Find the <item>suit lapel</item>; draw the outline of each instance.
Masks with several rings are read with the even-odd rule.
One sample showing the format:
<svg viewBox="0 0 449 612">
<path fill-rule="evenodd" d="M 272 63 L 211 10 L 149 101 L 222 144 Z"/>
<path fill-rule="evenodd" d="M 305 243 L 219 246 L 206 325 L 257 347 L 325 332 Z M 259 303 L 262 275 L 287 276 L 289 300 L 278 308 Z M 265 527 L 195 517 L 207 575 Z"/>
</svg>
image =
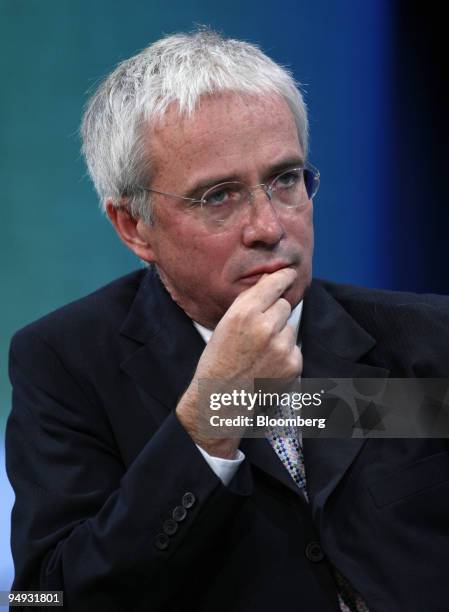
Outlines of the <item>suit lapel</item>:
<svg viewBox="0 0 449 612">
<path fill-rule="evenodd" d="M 362 358 L 375 346 L 376 342 L 348 313 L 341 305 L 318 281 L 314 281 L 305 299 L 301 330 L 302 348 L 304 360 L 303 378 L 370 378 L 387 377 L 390 371 L 361 362 Z M 315 520 L 320 524 L 326 502 L 363 447 L 366 439 L 303 438 L 303 448 L 309 498 Z"/>
<path fill-rule="evenodd" d="M 290 489 L 294 493 L 303 498 L 303 494 L 294 481 L 267 439 L 255 438 L 247 438 L 242 440 L 240 448 L 252 465 Z"/>
<path fill-rule="evenodd" d="M 144 391 L 158 401 L 151 404 L 155 419 L 159 425 L 170 411 L 174 409 L 181 396 L 191 381 L 200 356 L 204 348 L 204 342 L 185 313 L 171 298 L 163 286 L 154 270 L 150 269 L 145 276 L 140 286 L 128 315 L 121 328 L 120 333 L 133 341 L 133 348 L 122 362 L 121 367 Z"/>
</svg>

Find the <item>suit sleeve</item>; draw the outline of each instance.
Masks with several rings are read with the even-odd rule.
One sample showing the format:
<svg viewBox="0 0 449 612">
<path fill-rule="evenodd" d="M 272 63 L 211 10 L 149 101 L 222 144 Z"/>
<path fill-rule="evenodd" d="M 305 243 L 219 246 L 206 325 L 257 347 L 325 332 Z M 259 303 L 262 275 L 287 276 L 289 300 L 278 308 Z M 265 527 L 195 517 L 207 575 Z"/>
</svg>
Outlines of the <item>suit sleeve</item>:
<svg viewBox="0 0 449 612">
<path fill-rule="evenodd" d="M 10 375 L 13 387 L 13 407 L 7 426 L 7 471 L 16 495 L 12 519 L 12 546 L 16 572 L 13 588 L 23 590 L 63 590 L 66 610 L 169 610 L 168 600 L 182 599 L 182 592 L 193 587 L 187 581 L 191 573 L 186 570 L 195 563 L 200 572 L 210 547 L 219 546 L 226 533 L 225 528 L 251 493 L 251 475 L 247 460 L 243 463 L 228 488 L 224 486 L 210 468 L 173 413 L 169 415 L 129 467 L 125 467 L 119 454 L 103 407 L 83 384 L 76 372 L 69 371 L 50 345 L 32 331 L 22 331 L 13 339 L 10 355 Z"/>
</svg>

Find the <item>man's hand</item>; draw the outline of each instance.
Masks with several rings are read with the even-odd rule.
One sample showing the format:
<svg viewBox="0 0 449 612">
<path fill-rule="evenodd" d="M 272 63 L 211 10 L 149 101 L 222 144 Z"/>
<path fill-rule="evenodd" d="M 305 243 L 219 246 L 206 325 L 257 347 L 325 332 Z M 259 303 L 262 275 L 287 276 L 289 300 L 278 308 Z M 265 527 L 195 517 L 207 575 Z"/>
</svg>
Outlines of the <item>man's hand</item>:
<svg viewBox="0 0 449 612">
<path fill-rule="evenodd" d="M 291 311 L 290 303 L 281 297 L 296 279 L 296 272 L 288 267 L 263 277 L 253 286 L 239 295 L 218 324 L 199 361 L 195 374 L 189 387 L 177 406 L 177 416 L 195 442 L 212 455 L 227 458 L 233 458 L 240 442 L 239 438 L 227 439 L 205 439 L 199 434 L 197 425 L 198 415 L 198 381 L 202 379 L 221 380 L 245 380 L 259 378 L 272 378 L 292 380 L 300 375 L 302 368 L 302 358 L 300 350 L 296 343 L 296 330 L 287 324 Z"/>
</svg>

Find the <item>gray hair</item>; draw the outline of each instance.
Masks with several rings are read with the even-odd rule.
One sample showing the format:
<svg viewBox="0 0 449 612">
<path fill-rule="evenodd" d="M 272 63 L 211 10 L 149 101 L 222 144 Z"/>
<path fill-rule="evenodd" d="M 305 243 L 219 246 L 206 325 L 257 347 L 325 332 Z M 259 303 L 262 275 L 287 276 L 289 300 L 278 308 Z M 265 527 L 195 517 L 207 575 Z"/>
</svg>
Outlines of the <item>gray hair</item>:
<svg viewBox="0 0 449 612">
<path fill-rule="evenodd" d="M 289 71 L 269 58 L 254 44 L 226 38 L 210 30 L 201 29 L 195 33 L 171 35 L 161 39 L 134 56 L 122 62 L 102 83 L 87 104 L 81 127 L 84 157 L 104 211 L 108 200 L 118 207 L 123 197 L 127 197 L 131 213 L 150 222 L 151 214 L 147 193 L 136 188 L 140 185 L 149 185 L 151 178 L 150 159 L 144 145 L 144 126 L 154 125 L 160 120 L 171 103 L 177 102 L 180 115 L 193 114 L 201 96 L 223 91 L 233 91 L 245 94 L 262 95 L 276 94 L 283 97 L 292 111 L 297 127 L 299 139 L 306 156 L 308 145 L 308 123 L 306 106 L 298 86 Z"/>
</svg>

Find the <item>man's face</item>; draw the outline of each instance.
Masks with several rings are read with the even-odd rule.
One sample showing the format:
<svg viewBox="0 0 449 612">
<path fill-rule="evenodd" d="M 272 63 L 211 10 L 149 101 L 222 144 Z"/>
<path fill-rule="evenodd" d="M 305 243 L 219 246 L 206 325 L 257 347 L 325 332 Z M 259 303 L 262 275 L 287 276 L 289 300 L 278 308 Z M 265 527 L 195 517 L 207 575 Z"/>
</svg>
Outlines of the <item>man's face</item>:
<svg viewBox="0 0 449 612">
<path fill-rule="evenodd" d="M 311 280 L 311 262 L 313 247 L 312 202 L 298 208 L 276 209 L 261 189 L 256 189 L 252 203 L 245 204 L 242 213 L 233 225 L 214 232 L 201 222 L 200 209 L 193 214 L 184 201 L 152 193 L 154 209 L 154 224 L 150 227 L 139 221 L 139 229 L 151 246 L 147 260 L 156 263 L 162 280 L 173 298 L 191 318 L 210 328 L 214 327 L 240 293 L 256 283 L 262 274 L 288 265 L 298 272 L 297 280 L 284 296 L 293 307 L 299 302 Z M 233 180 L 253 185 L 267 183 L 283 169 L 301 165 L 304 159 L 292 113 L 284 100 L 279 97 L 242 98 L 232 92 L 203 98 L 199 109 L 189 118 L 180 118 L 175 107 L 170 107 L 163 123 L 150 134 L 150 154 L 154 169 L 151 188 L 180 195 L 196 193 L 201 197 L 202 186 Z"/>
</svg>

